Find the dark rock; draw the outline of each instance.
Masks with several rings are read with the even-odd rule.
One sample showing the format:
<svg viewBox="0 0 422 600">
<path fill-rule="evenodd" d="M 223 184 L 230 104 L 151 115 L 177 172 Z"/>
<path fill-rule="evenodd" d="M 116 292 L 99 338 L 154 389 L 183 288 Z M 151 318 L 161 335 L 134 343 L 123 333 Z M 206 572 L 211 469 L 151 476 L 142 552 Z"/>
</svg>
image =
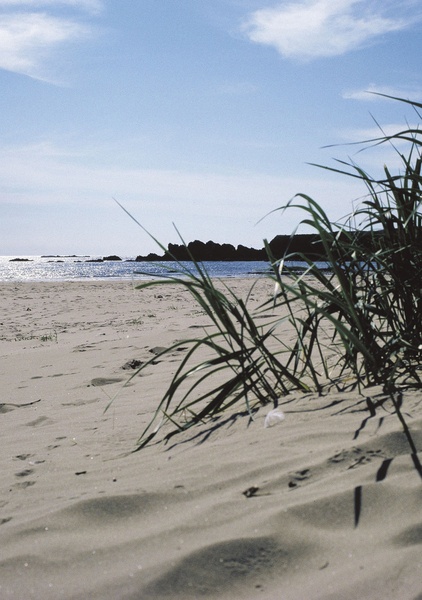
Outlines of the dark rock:
<svg viewBox="0 0 422 600">
<path fill-rule="evenodd" d="M 299 259 L 301 254 L 306 256 L 312 260 L 320 258 L 324 253 L 323 246 L 319 236 L 316 234 L 297 234 L 293 236 L 289 235 L 281 235 L 277 236 L 268 244 L 272 255 L 277 259 L 283 258 L 286 254 L 291 255 L 297 255 Z"/>
<path fill-rule="evenodd" d="M 137 262 L 152 262 L 163 261 L 165 257 L 161 256 L 160 256 L 155 253 L 151 253 L 146 256 L 138 255 L 135 260 Z"/>
<path fill-rule="evenodd" d="M 269 257 L 266 248 L 257 249 L 239 245 L 235 248 L 232 244 L 222 244 L 211 241 L 204 243 L 198 239 L 187 244 L 168 244 L 168 249 L 162 256 L 152 253 L 147 256 L 137 256 L 136 262 L 161 261 L 189 261 L 193 259 L 199 262 L 210 261 L 263 261 L 268 262 Z M 323 244 L 318 234 L 298 234 L 294 235 L 279 235 L 275 237 L 268 244 L 271 258 L 280 259 L 288 255 L 292 259 L 299 260 L 304 257 L 313 260 L 325 261 L 325 253 Z"/>
<path fill-rule="evenodd" d="M 30 259 L 24 258 L 13 258 L 12 260 L 11 258 L 9 262 L 34 262 Z"/>
<path fill-rule="evenodd" d="M 236 260 L 241 261 L 267 261 L 268 257 L 266 252 L 264 248 L 262 249 L 257 249 L 246 247 L 242 245 L 237 245 L 236 256 L 237 256 Z"/>
<path fill-rule="evenodd" d="M 167 260 L 174 260 L 174 259 L 182 261 L 187 261 L 191 260 L 188 250 L 184 245 L 174 244 L 169 243 L 168 248 L 168 252 L 163 256 Z"/>
</svg>

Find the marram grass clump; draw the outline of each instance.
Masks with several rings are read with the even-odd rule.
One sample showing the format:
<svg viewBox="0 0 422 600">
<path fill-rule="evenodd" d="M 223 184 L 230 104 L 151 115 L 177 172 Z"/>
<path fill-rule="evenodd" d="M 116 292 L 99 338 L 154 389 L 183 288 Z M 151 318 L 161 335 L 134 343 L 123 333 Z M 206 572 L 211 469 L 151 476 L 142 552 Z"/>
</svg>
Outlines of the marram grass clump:
<svg viewBox="0 0 422 600">
<path fill-rule="evenodd" d="M 271 404 L 275 407 L 288 401 L 292 391 L 323 391 L 333 386 L 340 390 L 380 385 L 391 396 L 396 411 L 411 441 L 410 435 L 400 409 L 400 391 L 407 386 L 421 387 L 422 381 L 422 223 L 421 200 L 422 131 L 408 128 L 392 136 L 383 136 L 367 144 L 388 144 L 408 147 L 406 155 L 396 150 L 401 162 L 401 170 L 394 176 L 385 165 L 383 177 L 375 179 L 355 164 L 339 161 L 341 168 L 330 170 L 359 179 L 366 188 L 364 200 L 350 218 L 340 223 L 332 223 L 319 204 L 311 197 L 299 194 L 278 211 L 299 206 L 304 216 L 300 224 L 311 227 L 320 239 L 320 256 L 312 260 L 300 254 L 286 254 L 282 260 L 275 260 L 268 249 L 268 258 L 272 268 L 268 276 L 275 292 L 257 308 L 250 308 L 249 297 L 239 298 L 226 284 L 212 280 L 202 265 L 192 258 L 191 269 L 179 262 L 184 278 L 170 276 L 141 284 L 139 288 L 177 284 L 187 289 L 212 326 L 196 337 L 178 342 L 161 354 L 183 349 L 184 355 L 151 421 L 138 440 L 138 450 L 156 438 L 165 440 L 202 422 L 233 413 L 232 408 L 251 417 L 260 406 Z M 303 271 L 289 270 L 290 260 L 303 260 L 305 267 Z M 395 98 L 411 105 L 419 117 L 420 104 Z M 283 334 L 287 326 L 294 332 L 293 338 L 286 339 Z M 320 261 L 328 265 L 328 269 L 320 269 Z M 374 405 L 368 403 L 368 409 L 375 411 Z M 148 367 L 146 362 L 137 372 Z"/>
</svg>

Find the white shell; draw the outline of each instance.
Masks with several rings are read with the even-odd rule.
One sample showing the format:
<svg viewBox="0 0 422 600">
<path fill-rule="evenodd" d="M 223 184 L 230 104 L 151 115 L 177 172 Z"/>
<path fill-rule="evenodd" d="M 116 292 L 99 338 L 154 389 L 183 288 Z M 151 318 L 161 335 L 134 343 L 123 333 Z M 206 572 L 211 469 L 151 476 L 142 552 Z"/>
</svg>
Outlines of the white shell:
<svg viewBox="0 0 422 600">
<path fill-rule="evenodd" d="M 267 428 L 276 425 L 285 419 L 285 415 L 284 414 L 280 409 L 277 408 L 272 410 L 266 415 L 264 423 L 264 427 Z"/>
</svg>

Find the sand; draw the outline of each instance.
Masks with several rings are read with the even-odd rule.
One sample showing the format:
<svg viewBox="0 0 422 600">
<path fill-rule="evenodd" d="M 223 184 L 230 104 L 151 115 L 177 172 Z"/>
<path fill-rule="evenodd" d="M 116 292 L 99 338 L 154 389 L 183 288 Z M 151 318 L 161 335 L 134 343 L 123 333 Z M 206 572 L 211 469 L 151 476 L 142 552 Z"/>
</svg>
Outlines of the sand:
<svg viewBox="0 0 422 600">
<path fill-rule="evenodd" d="M 135 290 L 130 282 L 67 282 L 63 283 L 10 283 L 0 285 L 1 378 L 0 599 L 9 599 L 172 599 L 215 598 L 227 600 L 272 599 L 293 600 L 422 599 L 422 487 L 398 420 L 387 405 L 354 437 L 367 414 L 359 411 L 339 412 L 339 407 L 315 410 L 342 398 L 341 408 L 355 404 L 358 394 L 299 397 L 285 407 L 285 420 L 270 429 L 263 426 L 268 409 L 263 408 L 249 427 L 243 418 L 205 438 L 188 435 L 166 446 L 156 445 L 131 453 L 181 358 L 169 355 L 122 388 L 131 372 L 127 362 L 151 358 L 151 351 L 196 333 L 205 320 L 185 291 L 175 288 Z M 404 406 L 418 451 L 422 451 L 422 392 L 405 391 Z M 375 400 L 383 396 L 380 388 L 365 392 Z M 241 291 L 251 284 L 240 280 L 233 284 Z M 104 409 L 117 391 L 119 395 L 106 413 Z"/>
</svg>

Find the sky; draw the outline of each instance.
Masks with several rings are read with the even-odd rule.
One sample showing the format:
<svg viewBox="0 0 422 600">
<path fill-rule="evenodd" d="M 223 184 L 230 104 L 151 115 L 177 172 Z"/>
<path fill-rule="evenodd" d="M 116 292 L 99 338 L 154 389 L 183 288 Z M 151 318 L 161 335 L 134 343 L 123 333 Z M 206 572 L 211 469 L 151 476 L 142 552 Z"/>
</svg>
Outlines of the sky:
<svg viewBox="0 0 422 600">
<path fill-rule="evenodd" d="M 336 221 L 350 213 L 366 192 L 356 180 L 316 167 L 312 163 L 336 166 L 335 159 L 356 161 L 372 174 L 385 162 L 395 167 L 396 156 L 386 146 L 359 153 L 355 143 L 381 134 L 377 122 L 389 133 L 417 120 L 412 108 L 370 92 L 422 101 L 422 4 L 418 0 L 199 0 L 0 0 L 0 255 L 83 254 L 133 256 L 159 251 L 161 244 L 198 240 L 262 248 L 264 240 L 282 233 L 292 233 L 305 214 L 299 210 L 277 211 L 299 193 L 310 195 Z M 114 197 L 143 225 L 143 230 L 113 201 Z"/>
</svg>

